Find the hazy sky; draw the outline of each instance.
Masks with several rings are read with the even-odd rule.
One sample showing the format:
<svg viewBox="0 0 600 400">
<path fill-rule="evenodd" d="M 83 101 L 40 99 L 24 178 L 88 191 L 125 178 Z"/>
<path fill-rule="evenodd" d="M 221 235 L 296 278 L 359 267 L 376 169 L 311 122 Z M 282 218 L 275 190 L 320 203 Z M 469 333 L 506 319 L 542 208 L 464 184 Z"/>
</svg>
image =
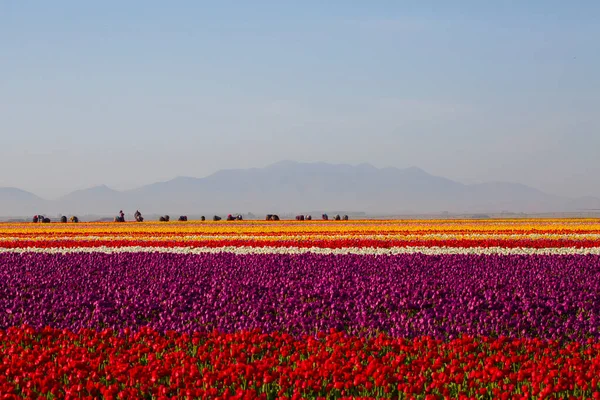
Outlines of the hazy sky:
<svg viewBox="0 0 600 400">
<path fill-rule="evenodd" d="M 156 1 L 32 1 L 0 0 L 0 186 L 16 186 L 52 199 L 71 190 L 102 184 L 124 189 L 181 175 L 201 177 L 222 168 L 259 167 L 284 159 L 404 167 L 415 165 L 433 173 L 467 183 L 498 180 L 520 182 L 560 195 L 600 195 L 600 1 L 360 1 Z"/>
</svg>

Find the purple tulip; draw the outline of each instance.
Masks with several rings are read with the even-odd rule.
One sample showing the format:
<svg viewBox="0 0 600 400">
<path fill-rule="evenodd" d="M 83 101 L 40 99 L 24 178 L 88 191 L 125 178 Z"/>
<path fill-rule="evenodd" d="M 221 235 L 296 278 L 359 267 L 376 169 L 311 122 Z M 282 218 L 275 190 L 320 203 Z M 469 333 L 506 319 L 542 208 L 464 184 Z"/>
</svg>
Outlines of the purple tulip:
<svg viewBox="0 0 600 400">
<path fill-rule="evenodd" d="M 383 257 L 359 255 L 252 255 L 214 254 L 192 255 L 148 253 L 127 253 L 121 254 L 84 253 L 63 255 L 41 254 L 0 254 L 0 328 L 25 324 L 35 327 L 49 326 L 73 329 L 84 327 L 121 330 L 149 326 L 160 331 L 175 330 L 184 332 L 220 330 L 230 332 L 242 329 L 286 332 L 299 335 L 332 328 L 359 335 L 369 335 L 384 332 L 394 336 L 408 337 L 427 335 L 439 338 L 457 337 L 462 334 L 580 340 L 590 337 L 600 338 L 600 256 L 565 255 L 559 256 L 400 255 Z"/>
</svg>

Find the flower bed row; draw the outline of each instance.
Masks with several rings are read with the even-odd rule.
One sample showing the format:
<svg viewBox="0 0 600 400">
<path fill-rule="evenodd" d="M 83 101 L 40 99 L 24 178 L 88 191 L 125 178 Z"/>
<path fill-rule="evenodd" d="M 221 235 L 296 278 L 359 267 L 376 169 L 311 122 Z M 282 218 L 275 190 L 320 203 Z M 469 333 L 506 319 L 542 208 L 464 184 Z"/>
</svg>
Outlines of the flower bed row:
<svg viewBox="0 0 600 400">
<path fill-rule="evenodd" d="M 436 221 L 418 220 L 373 220 L 326 222 L 301 222 L 289 221 L 267 222 L 263 221 L 209 222 L 160 223 L 154 222 L 117 224 L 113 223 L 47 224 L 19 223 L 0 223 L 0 238 L 42 238 L 84 236 L 103 236 L 107 237 L 125 235 L 137 238 L 146 238 L 183 237 L 191 235 L 242 236 L 257 236 L 270 238 L 300 235 L 350 238 L 377 235 L 423 236 L 432 235 L 575 235 L 600 235 L 600 224 L 598 220 L 562 219 L 560 220 L 455 220 Z"/>
<path fill-rule="evenodd" d="M 281 333 L 240 332 L 233 334 L 214 333 L 189 335 L 172 332 L 163 335 L 145 328 L 136 333 L 116 336 L 110 331 L 81 330 L 76 332 L 47 328 L 39 330 L 24 327 L 0 331 L 0 389 L 4 399 L 33 398 L 151 398 L 233 398 L 244 399 L 285 397 L 298 398 L 448 398 L 544 398 L 550 396 L 564 398 L 600 398 L 600 343 L 593 341 L 563 344 L 537 339 L 516 339 L 475 337 L 462 337 L 447 342 L 424 337 L 409 340 L 380 336 L 369 339 L 353 337 L 337 332 L 297 338 Z"/>
<path fill-rule="evenodd" d="M 241 246 L 206 247 L 164 247 L 142 246 L 131 246 L 117 247 L 104 246 L 100 247 L 76 247 L 62 248 L 58 247 L 0 248 L 0 253 L 29 254 L 55 254 L 98 253 L 110 254 L 127 253 L 170 253 L 183 255 L 229 253 L 239 255 L 265 255 L 272 254 L 299 255 L 308 253 L 326 255 L 346 255 L 346 254 L 379 256 L 390 255 L 420 254 L 427 255 L 600 255 L 600 247 L 589 247 L 585 248 L 571 247 L 537 248 L 526 247 L 518 248 L 486 247 L 416 247 L 412 246 L 384 248 L 362 247 L 331 248 L 321 247 L 277 247 L 267 246 L 263 247 Z"/>
<path fill-rule="evenodd" d="M 172 330 L 186 332 L 219 330 L 225 332 L 258 329 L 268 332 L 287 332 L 295 336 L 334 329 L 360 336 L 372 336 L 383 332 L 394 337 L 413 337 L 425 335 L 446 339 L 462 335 L 485 336 L 535 337 L 559 340 L 600 339 L 600 256 L 501 256 L 445 255 L 441 256 L 409 255 L 387 256 L 302 254 L 298 255 L 273 254 L 266 255 L 139 253 L 107 254 L 98 253 L 54 254 L 0 254 L 0 329 L 26 324 L 38 328 L 46 326 L 71 329 L 88 328 L 137 329 L 148 326 L 161 332 Z"/>
<path fill-rule="evenodd" d="M 220 232 L 212 232 L 208 230 L 178 231 L 156 231 L 148 230 L 132 231 L 110 230 L 104 231 L 88 230 L 84 229 L 58 230 L 53 230 L 38 232 L 34 230 L 22 231 L 0 231 L 0 240 L 5 241 L 13 239 L 18 240 L 26 239 L 37 240 L 54 240 L 58 239 L 85 240 L 89 238 L 102 239 L 130 239 L 147 240 L 154 239 L 171 240 L 200 238 L 201 239 L 258 239 L 279 240 L 289 237 L 300 239 L 313 238 L 327 239 L 346 238 L 356 238 L 371 239 L 380 237 L 386 239 L 392 238 L 409 239 L 420 238 L 424 239 L 435 238 L 449 239 L 472 238 L 484 239 L 489 238 L 500 238 L 511 239 L 528 238 L 537 239 L 549 238 L 598 239 L 600 232 L 576 231 L 557 232 L 551 231 L 484 231 L 475 230 L 445 231 L 400 231 L 396 230 L 354 231 L 350 230 L 322 231 L 287 230 L 283 231 L 261 232 L 228 231 Z"/>
<path fill-rule="evenodd" d="M 376 240 L 372 239 L 359 239 L 333 238 L 335 239 L 326 239 L 291 240 L 287 239 L 277 240 L 256 240 L 248 239 L 226 240 L 172 240 L 150 239 L 146 240 L 128 239 L 104 239 L 82 240 L 57 239 L 45 240 L 5 240 L 1 242 L 1 248 L 68 248 L 91 247 L 129 247 L 133 246 L 144 247 L 197 247 L 201 248 L 222 247 L 265 247 L 338 248 L 383 248 L 406 247 L 446 247 L 467 248 L 471 247 L 484 248 L 490 247 L 511 248 L 595 248 L 600 247 L 598 239 L 529 239 L 525 238 L 517 239 L 416 239 L 409 240 L 387 239 Z"/>
</svg>

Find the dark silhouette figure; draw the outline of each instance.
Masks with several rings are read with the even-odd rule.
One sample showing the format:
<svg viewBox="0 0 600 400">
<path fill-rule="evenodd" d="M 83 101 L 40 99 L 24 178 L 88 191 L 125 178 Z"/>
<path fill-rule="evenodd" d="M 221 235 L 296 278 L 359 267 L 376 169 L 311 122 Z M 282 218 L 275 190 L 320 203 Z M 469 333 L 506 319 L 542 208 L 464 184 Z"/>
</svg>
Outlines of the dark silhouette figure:
<svg viewBox="0 0 600 400">
<path fill-rule="evenodd" d="M 205 221 L 205 216 L 201 216 L 200 220 L 203 221 Z"/>
<path fill-rule="evenodd" d="M 136 222 L 143 222 L 144 218 L 142 216 L 141 212 L 138 210 L 137 209 L 134 215 L 134 219 L 135 217 Z"/>
<path fill-rule="evenodd" d="M 168 215 L 164 215 L 166 216 L 161 216 L 159 219 L 160 222 L 169 222 L 170 218 Z"/>
<path fill-rule="evenodd" d="M 178 221 L 183 222 L 184 222 L 188 220 L 187 216 L 180 216 L 178 220 Z"/>
<path fill-rule="evenodd" d="M 297 215 L 296 218 L 296 220 L 300 221 L 304 221 L 305 219 L 304 215 Z"/>
<path fill-rule="evenodd" d="M 61 216 L 60 221 L 62 223 L 67 223 L 67 217 L 65 216 Z"/>
<path fill-rule="evenodd" d="M 122 210 L 120 210 L 119 214 L 115 218 L 115 222 L 125 222 L 124 214 Z"/>
<path fill-rule="evenodd" d="M 215 215 L 214 217 L 213 215 L 213 221 L 220 221 L 221 219 L 221 217 Z"/>
<path fill-rule="evenodd" d="M 72 216 L 70 219 L 71 222 L 74 223 L 78 223 L 79 221 L 78 217 L 76 216 Z"/>
<path fill-rule="evenodd" d="M 327 220 L 329 219 L 327 214 L 322 214 L 322 220 Z"/>
</svg>

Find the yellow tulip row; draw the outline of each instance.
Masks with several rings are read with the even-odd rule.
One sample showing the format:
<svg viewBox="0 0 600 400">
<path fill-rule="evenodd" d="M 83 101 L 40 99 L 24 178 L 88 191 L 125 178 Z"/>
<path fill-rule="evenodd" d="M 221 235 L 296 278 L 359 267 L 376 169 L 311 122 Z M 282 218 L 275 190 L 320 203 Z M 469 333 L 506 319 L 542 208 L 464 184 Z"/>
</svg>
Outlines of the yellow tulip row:
<svg viewBox="0 0 600 400">
<path fill-rule="evenodd" d="M 489 220 L 365 220 L 343 221 L 244 221 L 220 222 L 206 221 L 172 222 L 116 223 L 110 222 L 67 224 L 0 223 L 0 236 L 9 236 L 22 234 L 35 235 L 50 235 L 71 234 L 90 235 L 121 234 L 154 234 L 165 235 L 170 233 L 177 234 L 199 235 L 234 234 L 242 235 L 261 234 L 295 234 L 299 235 L 334 234 L 378 235 L 383 234 L 416 234 L 422 236 L 428 234 L 495 234 L 539 234 L 600 233 L 600 220 L 596 219 L 493 219 Z"/>
</svg>

